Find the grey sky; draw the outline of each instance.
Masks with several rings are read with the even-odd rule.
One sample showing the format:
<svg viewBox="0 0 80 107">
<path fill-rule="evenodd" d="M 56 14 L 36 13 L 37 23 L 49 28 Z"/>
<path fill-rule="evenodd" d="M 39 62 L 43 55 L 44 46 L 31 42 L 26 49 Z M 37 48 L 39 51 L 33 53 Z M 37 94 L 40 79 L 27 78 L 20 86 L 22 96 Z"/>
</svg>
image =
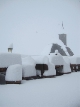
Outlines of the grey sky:
<svg viewBox="0 0 80 107">
<path fill-rule="evenodd" d="M 8 46 L 12 43 L 14 48 L 13 52 L 17 53 L 26 54 L 37 54 L 41 53 L 41 52 L 47 44 L 52 43 L 53 39 L 56 37 L 58 37 L 57 34 L 62 33 L 66 33 L 67 35 L 67 44 L 73 51 L 76 55 L 80 54 L 80 49 L 78 48 L 80 45 L 80 0 L 0 0 L 0 52 L 7 52 L 7 51 Z M 62 22 L 63 20 L 64 28 L 64 32 L 61 27 Z"/>
</svg>

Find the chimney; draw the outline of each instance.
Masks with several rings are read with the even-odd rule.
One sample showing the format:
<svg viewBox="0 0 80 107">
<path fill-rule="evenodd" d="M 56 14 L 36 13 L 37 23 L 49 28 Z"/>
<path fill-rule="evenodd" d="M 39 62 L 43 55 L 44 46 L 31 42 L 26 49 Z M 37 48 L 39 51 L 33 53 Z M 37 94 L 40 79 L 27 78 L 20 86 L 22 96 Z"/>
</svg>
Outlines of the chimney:
<svg viewBox="0 0 80 107">
<path fill-rule="evenodd" d="M 13 44 L 10 44 L 9 48 L 8 46 L 8 52 L 12 53 L 13 48 Z"/>
<path fill-rule="evenodd" d="M 65 45 L 67 46 L 67 40 L 66 39 L 67 35 L 65 34 L 59 34 L 59 38 L 64 44 Z"/>
</svg>

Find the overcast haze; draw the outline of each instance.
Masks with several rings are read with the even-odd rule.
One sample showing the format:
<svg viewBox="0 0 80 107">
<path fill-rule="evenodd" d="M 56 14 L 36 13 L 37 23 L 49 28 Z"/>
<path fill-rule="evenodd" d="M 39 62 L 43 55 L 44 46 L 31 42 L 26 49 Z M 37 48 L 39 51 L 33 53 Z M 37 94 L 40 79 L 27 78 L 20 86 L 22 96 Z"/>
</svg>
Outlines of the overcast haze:
<svg viewBox="0 0 80 107">
<path fill-rule="evenodd" d="M 0 52 L 7 52 L 7 49 L 10 44 L 13 43 L 13 47 L 14 47 L 13 51 L 14 53 L 29 54 L 35 55 L 33 54 L 40 54 L 43 50 L 46 45 L 50 43 L 52 43 L 54 38 L 58 38 L 58 34 L 61 33 L 66 33 L 67 35 L 67 44 L 72 50 L 76 55 L 80 55 L 80 0 L 0 0 Z M 62 22 L 63 20 L 64 30 L 62 30 L 62 29 Z"/>
</svg>

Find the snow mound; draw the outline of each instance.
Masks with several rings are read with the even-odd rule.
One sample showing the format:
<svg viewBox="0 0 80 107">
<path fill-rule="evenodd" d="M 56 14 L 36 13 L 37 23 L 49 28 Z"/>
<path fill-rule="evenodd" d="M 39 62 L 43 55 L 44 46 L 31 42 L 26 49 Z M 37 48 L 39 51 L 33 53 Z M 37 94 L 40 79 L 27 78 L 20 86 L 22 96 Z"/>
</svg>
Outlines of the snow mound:
<svg viewBox="0 0 80 107">
<path fill-rule="evenodd" d="M 20 64 L 17 64 L 9 66 L 6 72 L 5 80 L 8 81 L 18 81 L 22 80 L 22 66 Z"/>
<path fill-rule="evenodd" d="M 22 65 L 22 77 L 25 77 L 36 76 L 36 70 L 34 65 L 29 65 L 25 64 L 27 65 Z"/>
<path fill-rule="evenodd" d="M 11 65 L 18 64 L 22 64 L 21 55 L 19 54 L 7 53 L 0 53 L 0 68 L 5 67 L 7 67 Z"/>
</svg>

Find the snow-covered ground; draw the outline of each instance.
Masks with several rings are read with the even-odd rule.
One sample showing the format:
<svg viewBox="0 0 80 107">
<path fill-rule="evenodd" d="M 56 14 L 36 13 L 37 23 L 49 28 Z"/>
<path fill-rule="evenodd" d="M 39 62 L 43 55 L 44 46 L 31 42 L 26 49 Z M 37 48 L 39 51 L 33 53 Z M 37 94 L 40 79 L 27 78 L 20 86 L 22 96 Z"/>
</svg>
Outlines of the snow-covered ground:
<svg viewBox="0 0 80 107">
<path fill-rule="evenodd" d="M 22 84 L 18 85 L 17 83 L 16 85 L 14 84 L 0 85 L 0 107 L 80 107 L 80 72 L 74 72 L 74 73 L 62 75 L 63 76 L 58 76 L 54 78 L 39 79 L 35 80 L 30 80 L 28 81 L 24 80 L 23 79 Z"/>
</svg>

